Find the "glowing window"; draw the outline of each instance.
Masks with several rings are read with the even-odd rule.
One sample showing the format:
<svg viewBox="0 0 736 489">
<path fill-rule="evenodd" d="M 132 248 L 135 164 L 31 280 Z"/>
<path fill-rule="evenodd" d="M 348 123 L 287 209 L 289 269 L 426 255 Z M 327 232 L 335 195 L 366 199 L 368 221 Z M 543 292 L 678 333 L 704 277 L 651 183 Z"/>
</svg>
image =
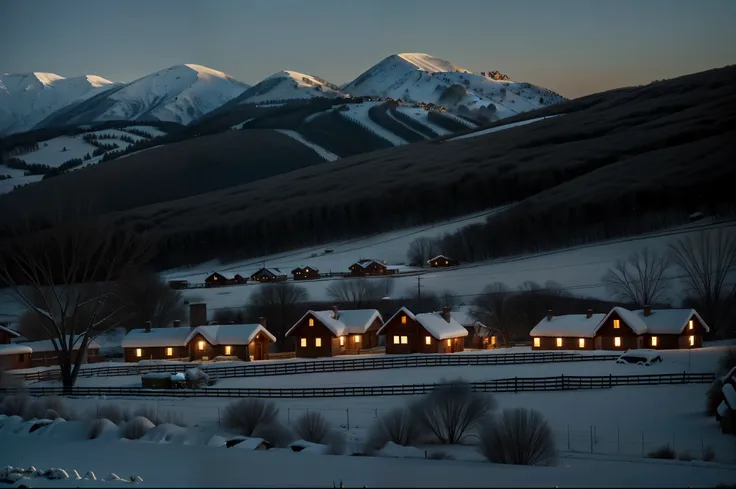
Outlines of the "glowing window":
<svg viewBox="0 0 736 489">
<path fill-rule="evenodd" d="M 453 340 L 449 339 L 447 341 L 447 346 L 452 346 L 452 341 Z"/>
<path fill-rule="evenodd" d="M 301 338 L 300 342 L 300 346 L 303 347 L 307 347 L 307 338 Z"/>
<path fill-rule="evenodd" d="M 168 356 L 173 356 L 173 349 L 172 347 L 168 347 L 166 350 L 167 357 Z"/>
<path fill-rule="evenodd" d="M 403 315 L 402 317 L 401 315 L 401 324 L 406 324 L 407 322 L 407 316 Z"/>
<path fill-rule="evenodd" d="M 142 350 L 141 348 L 137 348 L 136 351 L 136 357 L 142 357 Z"/>
<path fill-rule="evenodd" d="M 427 345 L 431 345 L 431 336 L 426 336 L 425 339 L 425 344 Z"/>
<path fill-rule="evenodd" d="M 320 338 L 315 338 L 315 346 L 317 347 L 321 347 L 322 345 L 322 339 Z"/>
<path fill-rule="evenodd" d="M 314 319 L 312 318 L 311 317 L 308 321 L 308 326 L 312 327 L 313 325 L 314 327 Z"/>
<path fill-rule="evenodd" d="M 343 336 L 342 335 L 339 339 L 340 346 L 344 346 L 345 342 L 345 337 Z"/>
<path fill-rule="evenodd" d="M 621 337 L 615 337 L 614 340 L 614 346 L 616 347 L 620 347 L 621 345 Z"/>
<path fill-rule="evenodd" d="M 400 336 L 393 336 L 393 344 L 400 344 Z"/>
<path fill-rule="evenodd" d="M 225 346 L 225 355 L 230 355 L 231 353 L 231 346 Z"/>
<path fill-rule="evenodd" d="M 694 328 L 694 322 L 691 318 L 688 323 L 688 328 L 689 330 L 693 330 Z"/>
<path fill-rule="evenodd" d="M 583 338 L 579 338 L 579 348 L 585 348 L 585 339 Z"/>
<path fill-rule="evenodd" d="M 658 342 L 656 336 L 652 336 L 651 339 L 651 346 L 656 347 Z"/>
<path fill-rule="evenodd" d="M 356 343 L 360 343 L 361 339 L 361 336 L 359 335 L 355 335 L 354 338 L 354 342 Z"/>
<path fill-rule="evenodd" d="M 491 345 L 494 346 L 496 345 L 496 338 L 495 336 L 491 336 Z"/>
<path fill-rule="evenodd" d="M 694 346 L 695 342 L 695 336 L 691 335 L 690 337 L 689 335 L 689 346 Z"/>
<path fill-rule="evenodd" d="M 620 327 L 620 320 L 618 319 L 614 319 L 613 324 L 613 328 L 615 329 L 619 329 Z"/>
<path fill-rule="evenodd" d="M 533 345 L 538 348 L 541 346 L 541 342 L 540 338 L 536 337 L 533 340 Z"/>
<path fill-rule="evenodd" d="M 556 338 L 556 346 L 558 347 L 562 347 L 563 343 L 563 339 L 561 338 Z"/>
<path fill-rule="evenodd" d="M 202 340 L 201 339 L 198 343 L 198 348 L 200 351 L 205 349 L 205 342 Z"/>
<path fill-rule="evenodd" d="M 400 341 L 401 339 L 401 344 L 408 344 L 408 336 L 401 336 Z"/>
</svg>

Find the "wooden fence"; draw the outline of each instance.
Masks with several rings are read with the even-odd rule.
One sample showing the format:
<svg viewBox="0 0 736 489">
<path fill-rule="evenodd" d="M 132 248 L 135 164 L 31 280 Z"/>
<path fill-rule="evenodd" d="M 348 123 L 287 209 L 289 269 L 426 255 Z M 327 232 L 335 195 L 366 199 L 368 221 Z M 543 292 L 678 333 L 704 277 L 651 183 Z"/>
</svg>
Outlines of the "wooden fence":
<svg viewBox="0 0 736 489">
<path fill-rule="evenodd" d="M 212 376 L 219 378 L 231 378 L 350 371 L 445 366 L 500 365 L 615 360 L 620 355 L 584 355 L 576 353 L 558 352 L 536 352 L 533 353 L 444 355 L 392 356 L 365 357 L 361 358 L 306 361 L 288 361 L 268 363 L 253 362 L 235 366 L 203 365 L 196 363 L 138 365 L 82 368 L 79 373 L 79 377 L 107 377 L 136 375 L 155 372 L 172 372 L 195 367 L 199 367 Z M 17 377 L 29 381 L 60 380 L 60 371 L 47 371 L 13 374 Z"/>
<path fill-rule="evenodd" d="M 248 397 L 261 398 L 333 398 L 344 397 L 414 395 L 427 394 L 448 384 L 416 384 L 412 385 L 356 386 L 299 388 L 214 388 L 192 389 L 155 389 L 100 387 L 76 387 L 66 390 L 62 387 L 46 387 L 10 388 L 0 389 L 0 392 L 13 393 L 25 392 L 33 396 L 62 395 L 99 397 L 104 396 L 136 397 L 211 398 L 244 398 Z M 623 376 L 563 376 L 540 378 L 509 378 L 470 383 L 474 392 L 511 392 L 552 391 L 590 389 L 606 389 L 619 386 L 706 383 L 712 383 L 716 376 L 712 373 L 684 373 L 678 374 L 629 375 Z"/>
</svg>

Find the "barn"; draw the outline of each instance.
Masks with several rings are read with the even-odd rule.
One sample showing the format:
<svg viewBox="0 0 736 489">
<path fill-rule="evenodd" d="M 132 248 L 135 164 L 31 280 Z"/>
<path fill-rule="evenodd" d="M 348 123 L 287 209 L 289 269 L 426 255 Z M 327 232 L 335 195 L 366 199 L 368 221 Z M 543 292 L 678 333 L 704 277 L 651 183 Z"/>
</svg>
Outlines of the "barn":
<svg viewBox="0 0 736 489">
<path fill-rule="evenodd" d="M 320 278 L 319 270 L 315 268 L 307 266 L 302 267 L 298 267 L 292 270 L 291 273 L 294 280 L 312 280 Z"/>
<path fill-rule="evenodd" d="M 185 340 L 186 346 L 190 359 L 207 361 L 219 356 L 236 357 L 242 361 L 261 360 L 268 359 L 269 348 L 271 344 L 276 342 L 276 338 L 265 328 L 265 320 L 262 318 L 263 324 L 243 324 L 209 325 L 198 326 L 189 332 Z"/>
<path fill-rule="evenodd" d="M 383 318 L 376 309 L 350 310 L 341 311 L 335 306 L 330 310 L 316 311 L 310 310 L 286 332 L 286 337 L 292 336 L 296 338 L 296 357 L 310 358 L 335 356 L 341 354 L 359 353 L 360 351 L 376 347 L 378 343 L 377 333 L 383 324 Z"/>
<path fill-rule="evenodd" d="M 468 330 L 451 317 L 451 308 L 447 307 L 443 308 L 441 312 L 415 314 L 405 307 L 401 307 L 384 325 L 377 334 L 386 336 L 386 354 L 441 353 L 452 353 L 464 350 L 464 339 L 468 334 Z"/>
<path fill-rule="evenodd" d="M 595 340 L 596 330 L 606 315 L 602 313 L 594 314 L 590 309 L 584 314 L 572 314 L 556 316 L 549 310 L 547 316 L 540 321 L 530 332 L 533 350 L 591 350 L 596 347 Z"/>
<path fill-rule="evenodd" d="M 426 262 L 433 268 L 446 267 L 453 267 L 459 265 L 459 261 L 442 255 L 437 255 Z"/>
<path fill-rule="evenodd" d="M 287 275 L 278 268 L 268 268 L 264 267 L 252 274 L 250 278 L 255 281 L 262 282 L 279 282 L 287 280 Z"/>
</svg>

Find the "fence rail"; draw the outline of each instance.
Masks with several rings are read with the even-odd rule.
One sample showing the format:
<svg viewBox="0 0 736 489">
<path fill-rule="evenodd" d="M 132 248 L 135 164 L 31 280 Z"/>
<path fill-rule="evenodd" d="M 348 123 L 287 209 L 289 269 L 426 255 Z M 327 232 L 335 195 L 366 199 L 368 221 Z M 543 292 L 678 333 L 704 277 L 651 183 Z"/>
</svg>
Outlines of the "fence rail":
<svg viewBox="0 0 736 489">
<path fill-rule="evenodd" d="M 199 367 L 216 378 L 231 378 L 335 372 L 384 369 L 447 366 L 499 365 L 616 360 L 619 355 L 584 355 L 576 353 L 558 352 L 544 352 L 540 353 L 481 354 L 453 355 L 391 356 L 309 361 L 288 361 L 269 363 L 251 363 L 230 367 L 211 365 L 204 366 L 198 363 L 160 364 L 85 368 L 80 370 L 79 377 L 107 377 L 137 375 L 148 373 L 167 373 L 188 368 Z M 29 381 L 39 381 L 60 380 L 60 372 L 56 370 L 13 374 L 17 377 Z"/>
<path fill-rule="evenodd" d="M 56 387 L 7 388 L 0 390 L 7 393 L 26 392 L 33 396 L 54 395 L 89 396 L 95 397 L 104 396 L 138 397 L 215 398 L 219 397 L 230 398 L 255 397 L 260 398 L 327 398 L 372 396 L 421 395 L 442 388 L 443 384 L 415 384 L 411 385 L 323 387 L 301 388 L 214 388 L 192 389 L 153 389 L 104 387 L 100 388 L 78 387 L 67 389 Z M 710 383 L 715 379 L 714 373 L 692 373 L 684 372 L 676 374 L 663 374 L 616 376 L 564 376 L 537 378 L 509 378 L 470 383 L 474 392 L 515 392 L 572 390 L 587 389 L 607 389 L 617 386 Z"/>
</svg>

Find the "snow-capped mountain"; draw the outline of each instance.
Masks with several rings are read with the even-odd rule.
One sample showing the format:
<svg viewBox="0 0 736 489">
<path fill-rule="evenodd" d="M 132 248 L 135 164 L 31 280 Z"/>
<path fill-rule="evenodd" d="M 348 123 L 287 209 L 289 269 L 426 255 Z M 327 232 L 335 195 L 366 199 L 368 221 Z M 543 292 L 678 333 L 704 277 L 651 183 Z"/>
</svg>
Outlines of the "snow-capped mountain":
<svg viewBox="0 0 736 489">
<path fill-rule="evenodd" d="M 475 74 L 451 62 L 421 53 L 402 53 L 387 57 L 349 83 L 343 86 L 343 90 L 355 96 L 369 96 L 386 97 L 408 101 L 440 104 L 452 109 L 464 107 L 470 111 L 492 106 L 498 119 L 562 101 L 562 97 L 546 89 L 527 83 L 520 83 L 508 80 L 496 80 L 489 76 Z"/>
<path fill-rule="evenodd" d="M 237 103 L 243 104 L 248 103 L 260 103 L 268 101 L 279 101 L 323 97 L 327 98 L 344 97 L 350 97 L 336 85 L 318 77 L 294 71 L 283 70 L 270 76 L 247 90 L 237 99 Z"/>
<path fill-rule="evenodd" d="M 171 66 L 83 101 L 69 106 L 40 122 L 39 127 L 61 124 L 81 124 L 114 120 L 145 121 L 159 120 L 186 124 L 215 109 L 243 93 L 249 86 L 220 71 L 194 64 Z"/>
<path fill-rule="evenodd" d="M 93 96 L 115 86 L 113 82 L 94 75 L 87 75 L 71 78 L 65 78 L 52 73 L 27 73 L 23 74 L 0 74 L 0 134 L 7 134 L 29 130 L 39 122 L 52 113 L 70 104 Z"/>
</svg>

